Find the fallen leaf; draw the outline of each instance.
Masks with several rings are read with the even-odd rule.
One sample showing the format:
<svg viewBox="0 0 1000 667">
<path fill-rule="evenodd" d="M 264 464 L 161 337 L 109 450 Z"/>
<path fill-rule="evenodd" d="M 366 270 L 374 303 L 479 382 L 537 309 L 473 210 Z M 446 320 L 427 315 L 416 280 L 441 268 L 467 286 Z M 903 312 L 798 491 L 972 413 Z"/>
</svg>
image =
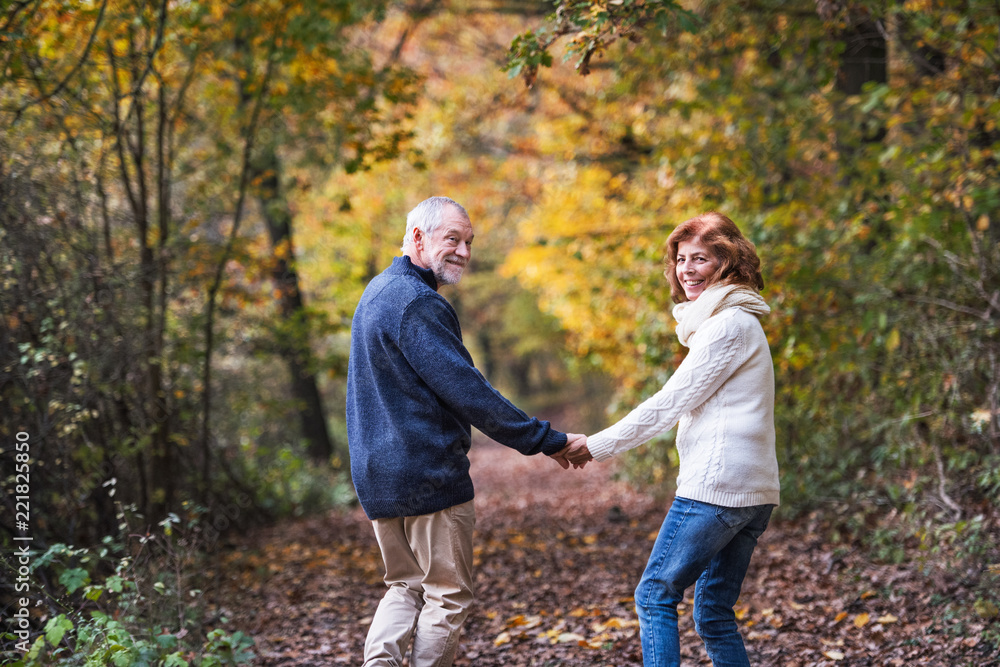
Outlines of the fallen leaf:
<svg viewBox="0 0 1000 667">
<path fill-rule="evenodd" d="M 973 605 L 973 609 L 977 616 L 984 619 L 989 620 L 996 618 L 1000 615 L 1000 609 L 996 604 L 989 600 L 983 599 L 978 599 Z"/>
<path fill-rule="evenodd" d="M 825 652 L 824 650 L 823 655 L 832 660 L 837 661 L 843 660 L 845 658 L 845 654 L 838 650 L 830 650 Z"/>
<path fill-rule="evenodd" d="M 506 627 L 511 628 L 516 627 L 524 629 L 531 629 L 540 626 L 542 622 L 541 616 L 537 615 L 529 616 L 519 615 L 507 619 Z"/>
<path fill-rule="evenodd" d="M 889 624 L 898 622 L 898 618 L 891 614 L 881 616 L 877 619 L 879 623 L 884 624 Z"/>
<path fill-rule="evenodd" d="M 494 639 L 493 644 L 496 646 L 500 646 L 509 643 L 511 640 L 511 636 L 509 632 L 505 631 L 501 633 Z"/>
<path fill-rule="evenodd" d="M 638 620 L 634 619 L 627 619 L 614 617 L 603 623 L 596 623 L 592 626 L 592 630 L 597 633 L 602 633 L 610 629 L 619 629 L 633 627 L 637 627 L 639 624 Z"/>
<path fill-rule="evenodd" d="M 853 623 L 857 628 L 861 628 L 868 624 L 870 617 L 868 613 L 862 613 L 855 616 Z"/>
</svg>

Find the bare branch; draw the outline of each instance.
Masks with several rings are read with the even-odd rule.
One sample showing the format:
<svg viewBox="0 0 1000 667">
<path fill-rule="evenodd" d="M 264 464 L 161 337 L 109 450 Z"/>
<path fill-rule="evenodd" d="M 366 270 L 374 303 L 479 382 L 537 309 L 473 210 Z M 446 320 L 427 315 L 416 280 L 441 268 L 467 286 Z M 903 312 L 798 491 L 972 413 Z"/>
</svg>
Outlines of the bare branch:
<svg viewBox="0 0 1000 667">
<path fill-rule="evenodd" d="M 992 308 L 988 307 L 985 311 L 981 311 L 947 300 L 933 297 L 913 296 L 905 296 L 905 300 L 933 305 L 937 305 L 957 312 L 969 315 L 988 322 L 991 320 L 990 315 Z"/>
<path fill-rule="evenodd" d="M 57 84 L 54 89 L 46 94 L 43 90 L 39 97 L 25 103 L 14 113 L 18 117 L 31 106 L 45 102 L 61 92 L 89 59 L 89 55 L 103 20 L 108 0 L 103 0 L 93 29 L 89 37 L 81 57 L 67 75 Z"/>
</svg>

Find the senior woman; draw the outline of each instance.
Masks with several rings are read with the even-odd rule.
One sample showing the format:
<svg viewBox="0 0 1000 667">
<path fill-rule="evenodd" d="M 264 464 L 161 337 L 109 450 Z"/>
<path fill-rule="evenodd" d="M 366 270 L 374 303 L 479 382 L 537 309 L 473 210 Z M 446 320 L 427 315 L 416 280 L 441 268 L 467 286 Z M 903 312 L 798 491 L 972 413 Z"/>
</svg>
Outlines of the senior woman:
<svg viewBox="0 0 1000 667">
<path fill-rule="evenodd" d="M 675 497 L 660 530 L 635 596 L 645 666 L 661 667 L 681 665 L 676 609 L 686 589 L 695 584 L 693 618 L 714 666 L 749 666 L 747 654 L 733 613 L 756 542 L 766 528 L 773 508 L 779 503 L 779 477 L 775 451 L 773 366 L 767 341 L 759 319 L 771 311 L 758 292 L 764 286 L 755 247 L 728 217 L 712 211 L 683 222 L 667 239 L 666 277 L 670 281 L 678 338 L 691 351 L 664 386 L 616 424 L 588 438 L 587 445 L 572 462 L 585 464 L 588 453 L 598 462 L 640 445 L 678 425 L 676 441 L 680 464 Z"/>
</svg>

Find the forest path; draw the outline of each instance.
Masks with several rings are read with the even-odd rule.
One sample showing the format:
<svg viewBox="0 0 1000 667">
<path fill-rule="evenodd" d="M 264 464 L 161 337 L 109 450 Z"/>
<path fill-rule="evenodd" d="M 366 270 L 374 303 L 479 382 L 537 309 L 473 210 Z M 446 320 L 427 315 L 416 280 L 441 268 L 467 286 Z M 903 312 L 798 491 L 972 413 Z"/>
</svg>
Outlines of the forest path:
<svg viewBox="0 0 1000 667">
<path fill-rule="evenodd" d="M 545 456 L 526 457 L 490 441 L 476 441 L 470 456 L 477 493 L 476 568 L 477 602 L 465 626 L 456 665 L 523 667 L 602 665 L 613 667 L 642 664 L 632 595 L 668 504 L 614 479 L 614 464 L 590 464 L 583 470 L 563 470 Z M 759 542 L 737 610 L 752 665 L 780 667 L 843 665 L 901 666 L 926 665 L 984 666 L 1000 664 L 973 627 L 947 629 L 932 603 L 940 594 L 914 566 L 872 565 L 855 553 L 841 554 L 811 531 L 807 520 L 794 523 L 775 520 Z M 256 637 L 259 666 L 359 665 L 368 624 L 383 593 L 382 564 L 370 524 L 359 508 L 262 528 L 240 540 L 241 547 L 225 556 L 222 611 L 232 619 L 230 630 L 240 629 Z M 680 624 L 684 665 L 710 665 L 685 604 Z"/>
</svg>

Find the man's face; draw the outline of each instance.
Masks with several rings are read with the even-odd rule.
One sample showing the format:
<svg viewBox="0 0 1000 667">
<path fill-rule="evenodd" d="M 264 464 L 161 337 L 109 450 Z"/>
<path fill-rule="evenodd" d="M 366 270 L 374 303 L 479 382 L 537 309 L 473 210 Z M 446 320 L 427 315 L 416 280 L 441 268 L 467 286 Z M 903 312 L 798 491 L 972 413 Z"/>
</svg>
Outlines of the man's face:
<svg viewBox="0 0 1000 667">
<path fill-rule="evenodd" d="M 424 267 L 433 271 L 439 285 L 458 284 L 471 258 L 471 248 L 474 236 L 472 225 L 456 208 L 449 206 L 444 209 L 442 222 L 431 235 L 426 235 L 421 232 L 415 239 L 420 243 L 421 257 Z"/>
</svg>

